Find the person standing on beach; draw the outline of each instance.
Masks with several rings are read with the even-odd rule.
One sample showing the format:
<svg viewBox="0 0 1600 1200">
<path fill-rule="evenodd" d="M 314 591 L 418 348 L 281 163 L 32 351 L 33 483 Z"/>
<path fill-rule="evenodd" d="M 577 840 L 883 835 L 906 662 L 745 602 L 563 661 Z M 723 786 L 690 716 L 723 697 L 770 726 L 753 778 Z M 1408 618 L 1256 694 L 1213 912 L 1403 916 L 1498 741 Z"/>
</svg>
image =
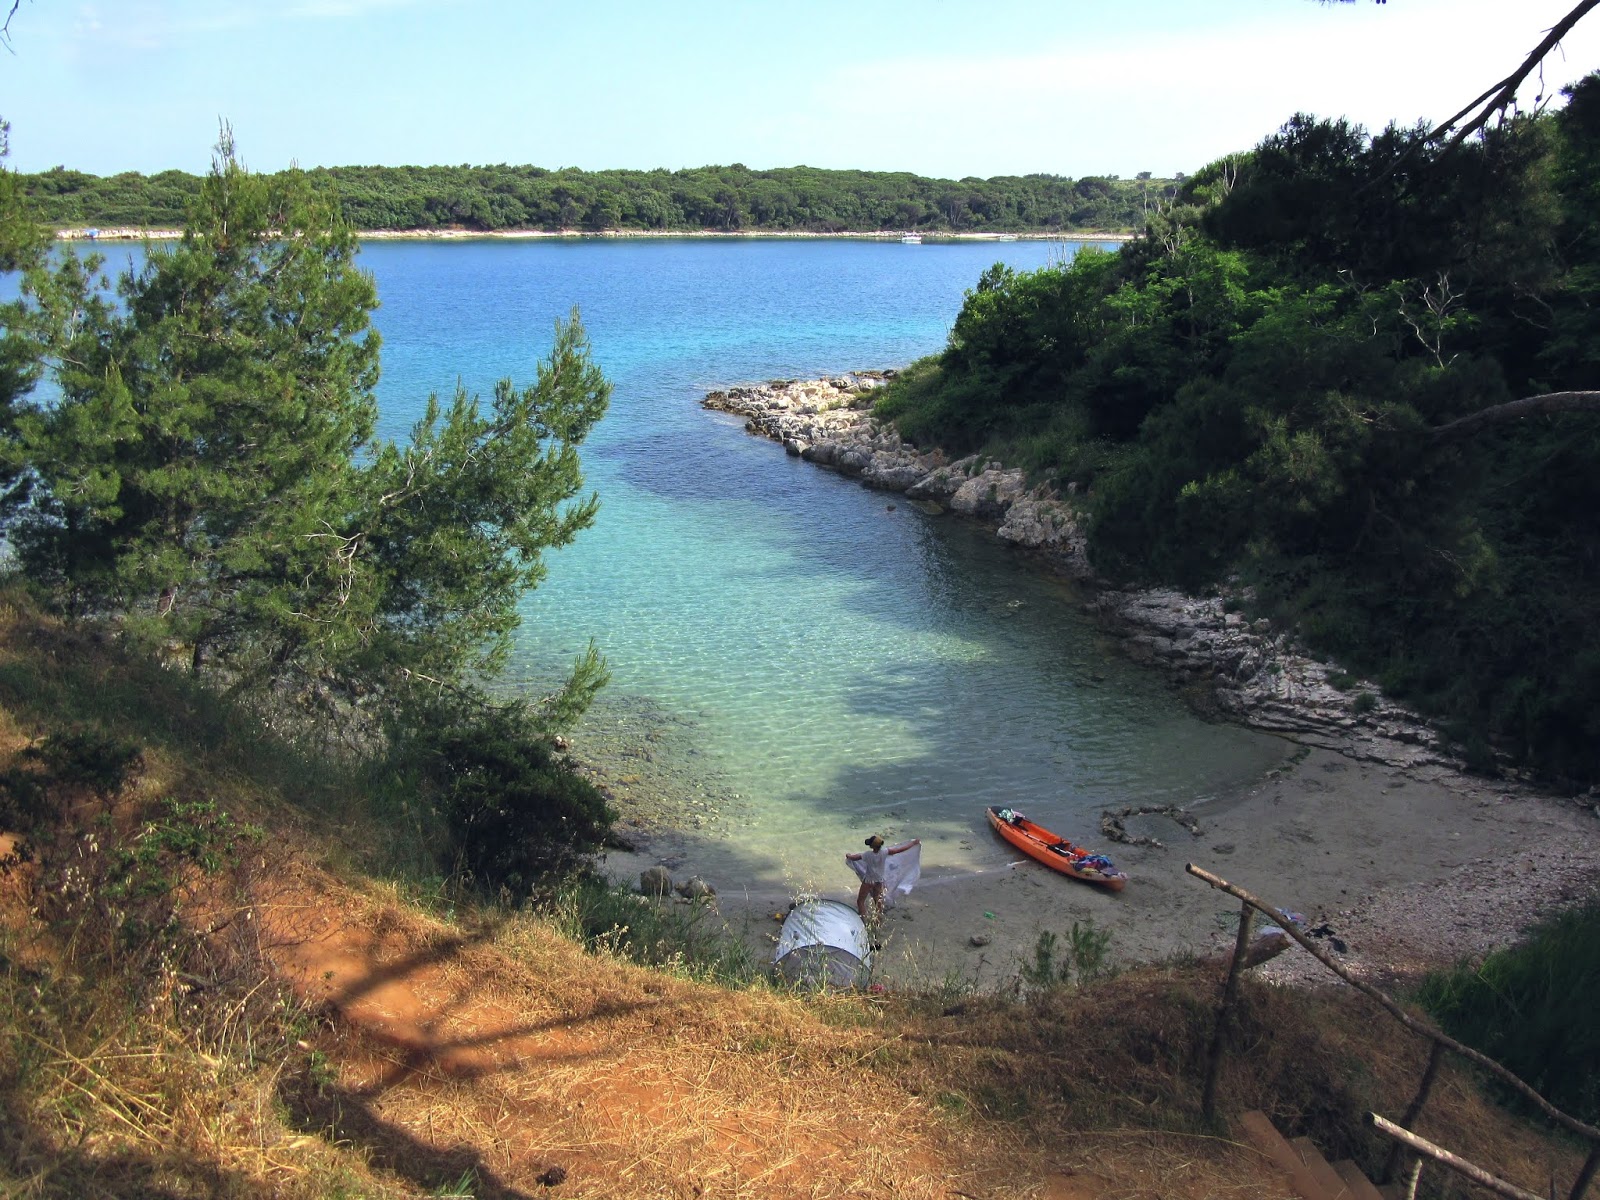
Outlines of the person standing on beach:
<svg viewBox="0 0 1600 1200">
<path fill-rule="evenodd" d="M 866 851 L 845 854 L 846 861 L 861 880 L 857 900 L 858 915 L 868 920 L 868 900 L 872 901 L 880 918 L 888 903 L 887 895 L 895 891 L 908 893 L 920 876 L 920 853 L 913 853 L 909 859 L 891 862 L 891 857 L 918 850 L 921 839 L 913 839 L 893 847 L 886 847 L 883 838 L 875 834 L 865 839 Z"/>
</svg>

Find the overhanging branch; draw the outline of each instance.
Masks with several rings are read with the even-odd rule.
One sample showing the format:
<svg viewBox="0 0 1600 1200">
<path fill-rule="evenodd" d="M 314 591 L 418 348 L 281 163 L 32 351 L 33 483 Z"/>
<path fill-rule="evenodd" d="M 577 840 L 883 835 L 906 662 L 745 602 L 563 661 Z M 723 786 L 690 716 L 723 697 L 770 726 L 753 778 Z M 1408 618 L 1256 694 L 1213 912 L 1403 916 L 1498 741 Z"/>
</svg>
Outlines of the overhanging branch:
<svg viewBox="0 0 1600 1200">
<path fill-rule="evenodd" d="M 1492 406 L 1426 431 L 1431 440 L 1437 443 L 1452 442 L 1471 435 L 1488 426 L 1531 416 L 1576 411 L 1600 411 L 1600 391 L 1563 391 L 1532 396 Z"/>
<path fill-rule="evenodd" d="M 1583 0 L 1548 31 L 1545 37 L 1513 73 L 1489 89 L 1448 120 L 1433 130 L 1426 140 L 1430 142 L 1442 137 L 1478 105 L 1482 103 L 1475 116 L 1457 128 L 1447 144 L 1447 148 L 1456 146 L 1473 133 L 1483 128 L 1495 113 L 1502 111 L 1511 104 L 1519 87 L 1578 21 L 1600 4 L 1600 0 Z"/>
</svg>

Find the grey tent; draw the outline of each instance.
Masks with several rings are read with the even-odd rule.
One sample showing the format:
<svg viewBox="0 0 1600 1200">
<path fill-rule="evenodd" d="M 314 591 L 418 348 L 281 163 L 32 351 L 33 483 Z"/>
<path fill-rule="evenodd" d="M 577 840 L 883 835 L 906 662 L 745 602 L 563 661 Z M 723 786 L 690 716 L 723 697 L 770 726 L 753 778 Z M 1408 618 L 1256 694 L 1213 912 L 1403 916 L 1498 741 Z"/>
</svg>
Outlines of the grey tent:
<svg viewBox="0 0 1600 1200">
<path fill-rule="evenodd" d="M 865 925 L 853 906 L 838 901 L 805 896 L 795 904 L 784 921 L 774 955 L 774 969 L 795 986 L 806 988 L 834 987 L 845 988 L 864 985 L 870 969 L 872 951 Z"/>
</svg>

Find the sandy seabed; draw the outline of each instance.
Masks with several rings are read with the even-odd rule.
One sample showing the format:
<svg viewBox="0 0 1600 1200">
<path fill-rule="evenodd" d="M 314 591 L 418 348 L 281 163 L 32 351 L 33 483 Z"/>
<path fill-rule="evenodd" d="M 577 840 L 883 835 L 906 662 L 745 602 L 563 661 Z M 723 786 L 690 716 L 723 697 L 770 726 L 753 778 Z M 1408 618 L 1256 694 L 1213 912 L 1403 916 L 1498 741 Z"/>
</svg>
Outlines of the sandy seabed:
<svg viewBox="0 0 1600 1200">
<path fill-rule="evenodd" d="M 941 869 L 937 843 L 924 845 L 922 882 L 886 913 L 877 972 L 891 985 L 1002 989 L 1014 980 L 1044 931 L 1064 936 L 1075 922 L 1110 932 L 1109 961 L 1118 967 L 1181 955 L 1220 956 L 1233 947 L 1240 903 L 1185 872 L 1191 862 L 1324 929 L 1321 943 L 1357 974 L 1381 980 L 1478 954 L 1513 941 L 1530 923 L 1594 894 L 1600 883 L 1600 813 L 1591 797 L 1580 802 L 1434 768 L 1408 773 L 1312 749 L 1244 793 L 1198 806 L 1199 837 L 1165 818 L 1147 818 L 1138 831 L 1159 837 L 1165 848 L 1108 844 L 1097 830 L 1059 829 L 1058 834 L 1110 854 L 1131 879 L 1121 894 L 1106 893 L 1024 859 L 981 872 Z M 716 903 L 729 928 L 770 954 L 787 896 L 737 893 L 723 887 Z M 1297 946 L 1258 970 L 1278 982 L 1335 981 L 1334 976 Z M 816 865 L 824 896 L 853 903 L 856 889 L 841 848 L 838 863 Z M 610 856 L 606 867 L 617 880 L 637 883 L 637 871 L 656 862 L 649 853 Z M 677 864 L 673 877 L 682 880 L 696 872 L 693 861 Z M 994 836 L 976 812 L 974 838 Z"/>
</svg>

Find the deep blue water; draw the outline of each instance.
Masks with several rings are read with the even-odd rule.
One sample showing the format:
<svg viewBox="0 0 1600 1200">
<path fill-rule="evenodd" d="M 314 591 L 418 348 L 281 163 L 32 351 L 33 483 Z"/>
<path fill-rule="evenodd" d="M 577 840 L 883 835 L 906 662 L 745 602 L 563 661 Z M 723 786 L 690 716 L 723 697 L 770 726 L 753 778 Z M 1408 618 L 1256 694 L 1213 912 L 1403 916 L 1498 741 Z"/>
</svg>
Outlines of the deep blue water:
<svg viewBox="0 0 1600 1200">
<path fill-rule="evenodd" d="M 689 856 L 721 887 L 801 884 L 838 875 L 837 855 L 872 830 L 922 836 L 929 866 L 982 867 L 1007 857 L 981 821 L 985 803 L 1007 802 L 1072 835 L 1094 840 L 1101 805 L 1198 800 L 1247 784 L 1284 757 L 1280 741 L 1192 718 L 1159 677 L 1127 664 L 1081 615 L 1081 598 L 970 525 L 930 516 L 796 459 L 698 404 L 706 390 L 744 382 L 901 365 L 941 347 L 966 290 L 994 260 L 1029 268 L 1076 252 L 1071 244 L 682 239 L 367 242 L 360 260 L 379 282 L 384 372 L 380 392 L 384 434 L 403 438 L 431 391 L 447 394 L 459 380 L 484 396 L 502 375 L 526 384 L 558 318 L 579 305 L 598 361 L 616 385 L 611 410 L 583 451 L 587 479 L 603 503 L 596 525 L 548 560 L 549 577 L 526 601 L 509 686 L 542 693 L 592 637 L 609 659 L 614 680 L 576 740 L 577 749 L 606 768 L 622 796 L 662 792 L 721 811 L 691 838 Z"/>
</svg>

